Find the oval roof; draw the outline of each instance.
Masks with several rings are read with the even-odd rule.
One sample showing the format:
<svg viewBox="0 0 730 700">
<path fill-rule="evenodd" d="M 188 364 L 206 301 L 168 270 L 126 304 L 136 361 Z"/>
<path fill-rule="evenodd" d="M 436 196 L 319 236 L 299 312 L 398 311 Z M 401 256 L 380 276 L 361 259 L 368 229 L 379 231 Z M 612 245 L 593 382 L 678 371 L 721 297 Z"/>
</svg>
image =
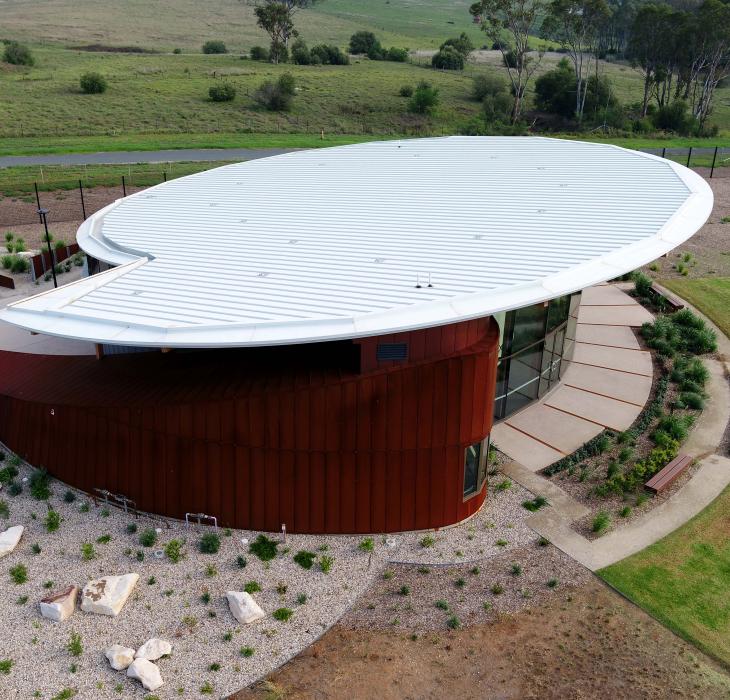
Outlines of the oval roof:
<svg viewBox="0 0 730 700">
<path fill-rule="evenodd" d="M 168 182 L 121 199 L 90 217 L 79 229 L 78 242 L 87 253 L 118 266 L 111 270 L 10 305 L 0 317 L 34 331 L 107 343 L 145 346 L 206 347 L 265 345 L 310 342 L 391 333 L 470 319 L 547 300 L 622 275 L 666 253 L 693 235 L 709 217 L 714 197 L 701 176 L 671 161 L 610 145 L 536 137 L 450 137 L 379 142 L 297 152 L 222 167 Z"/>
</svg>

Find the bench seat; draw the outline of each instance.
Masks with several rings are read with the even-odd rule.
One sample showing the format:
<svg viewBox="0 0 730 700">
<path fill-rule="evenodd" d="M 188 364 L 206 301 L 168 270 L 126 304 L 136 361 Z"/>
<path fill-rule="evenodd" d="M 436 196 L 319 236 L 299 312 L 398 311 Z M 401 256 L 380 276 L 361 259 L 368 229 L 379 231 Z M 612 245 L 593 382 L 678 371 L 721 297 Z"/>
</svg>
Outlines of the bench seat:
<svg viewBox="0 0 730 700">
<path fill-rule="evenodd" d="M 645 485 L 648 490 L 656 494 L 660 493 L 670 486 L 681 474 L 684 470 L 692 464 L 694 457 L 687 455 L 678 455 L 675 459 L 670 462 L 662 469 L 653 476 Z"/>
</svg>

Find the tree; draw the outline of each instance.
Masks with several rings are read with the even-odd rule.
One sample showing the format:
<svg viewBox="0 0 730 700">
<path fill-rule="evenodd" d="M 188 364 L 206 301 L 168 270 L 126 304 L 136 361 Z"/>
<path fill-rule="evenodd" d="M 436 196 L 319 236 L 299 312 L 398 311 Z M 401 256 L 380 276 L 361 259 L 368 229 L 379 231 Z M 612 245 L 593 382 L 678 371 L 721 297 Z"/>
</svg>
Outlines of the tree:
<svg viewBox="0 0 730 700">
<path fill-rule="evenodd" d="M 670 98 L 672 77 L 679 54 L 677 50 L 677 37 L 683 35 L 686 18 L 684 13 L 675 11 L 667 5 L 653 3 L 644 6 L 638 11 L 632 27 L 631 34 L 627 48 L 627 53 L 634 66 L 640 68 L 644 75 L 644 83 L 641 116 L 646 116 L 651 95 L 655 90 L 660 107 Z"/>
<path fill-rule="evenodd" d="M 349 53 L 354 54 L 369 54 L 372 49 L 376 47 L 380 48 L 380 43 L 372 32 L 366 31 L 359 31 L 351 36 L 349 46 Z"/>
<path fill-rule="evenodd" d="M 311 5 L 315 0 L 264 0 L 263 4 L 256 6 L 254 11 L 257 19 L 257 23 L 271 38 L 270 55 L 271 63 L 278 63 L 288 60 L 288 47 L 290 39 L 298 35 L 294 26 L 294 15 L 297 10 Z"/>
<path fill-rule="evenodd" d="M 276 82 L 272 81 L 266 81 L 260 85 L 254 94 L 255 101 L 262 106 L 271 111 L 288 111 L 291 107 L 292 100 L 295 94 L 295 83 L 294 79 L 290 74 L 286 73 L 281 76 Z"/>
<path fill-rule="evenodd" d="M 601 25 L 607 18 L 609 13 L 605 0 L 552 0 L 548 7 L 548 13 L 542 25 L 542 35 L 560 43 L 567 51 L 573 66 L 576 84 L 574 112 L 579 121 L 582 120 L 587 90 L 587 81 L 592 62 L 597 61 L 597 44 Z"/>
<path fill-rule="evenodd" d="M 452 47 L 462 55 L 466 59 L 470 53 L 474 50 L 474 45 L 466 33 L 462 32 L 459 37 L 454 38 L 450 38 L 441 44 L 440 50 L 443 50 L 447 47 Z"/>
<path fill-rule="evenodd" d="M 539 110 L 569 118 L 575 114 L 575 93 L 576 87 L 575 74 L 568 60 L 564 57 L 554 69 L 550 70 L 539 76 L 535 82 L 535 105 Z"/>
<path fill-rule="evenodd" d="M 471 6 L 470 12 L 480 24 L 481 28 L 493 43 L 499 42 L 499 48 L 504 58 L 508 50 L 503 43 L 503 31 L 510 33 L 512 46 L 510 50 L 515 54 L 514 66 L 508 66 L 508 74 L 512 89 L 513 103 L 510 120 L 514 123 L 519 120 L 522 111 L 525 92 L 528 85 L 543 56 L 543 51 L 538 52 L 538 61 L 533 60 L 528 54 L 530 50 L 529 43 L 530 37 L 535 33 L 537 20 L 546 13 L 546 0 L 480 0 Z"/>
</svg>

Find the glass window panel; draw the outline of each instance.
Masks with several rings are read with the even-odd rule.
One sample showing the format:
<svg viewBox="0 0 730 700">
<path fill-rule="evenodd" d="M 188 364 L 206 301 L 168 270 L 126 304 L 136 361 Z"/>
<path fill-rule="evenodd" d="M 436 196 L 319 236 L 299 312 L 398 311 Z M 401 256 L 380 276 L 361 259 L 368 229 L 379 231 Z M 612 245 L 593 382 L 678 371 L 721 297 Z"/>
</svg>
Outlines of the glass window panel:
<svg viewBox="0 0 730 700">
<path fill-rule="evenodd" d="M 515 353 L 544 338 L 545 332 L 545 323 L 547 310 L 544 304 L 535 305 L 516 310 L 514 320 L 514 327 L 512 337 L 511 353 Z"/>
<path fill-rule="evenodd" d="M 511 358 L 508 382 L 508 389 L 506 401 L 506 415 L 510 414 L 528 404 L 538 396 L 539 382 L 542 358 L 543 342 Z"/>
<path fill-rule="evenodd" d="M 570 296 L 566 295 L 552 300 L 549 302 L 547 318 L 547 331 L 550 332 L 566 321 L 569 315 L 570 305 Z"/>
<path fill-rule="evenodd" d="M 478 476 L 482 447 L 482 442 L 468 446 L 465 451 L 464 474 L 464 487 L 463 492 L 465 496 L 471 495 L 477 491 Z"/>
</svg>

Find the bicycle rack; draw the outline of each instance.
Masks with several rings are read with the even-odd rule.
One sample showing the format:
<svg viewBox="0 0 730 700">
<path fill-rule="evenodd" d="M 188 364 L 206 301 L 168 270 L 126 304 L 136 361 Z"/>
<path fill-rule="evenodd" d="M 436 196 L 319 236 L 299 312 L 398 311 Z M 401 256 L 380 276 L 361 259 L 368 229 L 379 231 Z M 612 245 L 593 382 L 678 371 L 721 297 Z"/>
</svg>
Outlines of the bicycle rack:
<svg viewBox="0 0 730 700">
<path fill-rule="evenodd" d="M 204 524 L 205 520 L 208 524 L 212 523 L 217 533 L 218 530 L 217 517 L 201 513 L 186 513 L 185 518 L 186 528 L 190 527 L 192 519 L 196 520 L 195 524 L 197 529 Z"/>
<path fill-rule="evenodd" d="M 105 505 L 113 505 L 122 507 L 126 515 L 131 510 L 134 514 L 136 519 L 138 516 L 138 512 L 136 508 L 136 501 L 123 495 L 114 494 L 107 490 L 106 489 L 94 488 L 94 491 L 100 495 L 104 500 Z"/>
</svg>

